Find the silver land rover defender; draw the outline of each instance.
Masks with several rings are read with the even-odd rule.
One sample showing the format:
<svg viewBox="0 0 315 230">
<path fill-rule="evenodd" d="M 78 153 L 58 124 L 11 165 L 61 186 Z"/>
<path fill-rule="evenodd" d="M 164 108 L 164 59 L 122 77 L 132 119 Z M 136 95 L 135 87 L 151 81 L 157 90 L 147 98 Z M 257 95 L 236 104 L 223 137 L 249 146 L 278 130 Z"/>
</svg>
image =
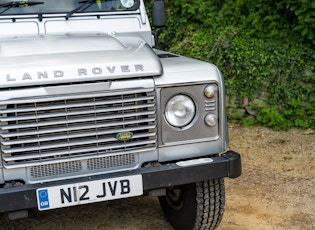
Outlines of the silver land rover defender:
<svg viewBox="0 0 315 230">
<path fill-rule="evenodd" d="M 177 229 L 215 229 L 219 224 L 223 215 L 225 200 L 224 177 L 235 178 L 241 175 L 241 164 L 240 155 L 233 151 L 227 151 L 228 139 L 223 79 L 217 67 L 211 64 L 154 49 L 156 38 L 152 33 L 149 20 L 143 0 L 0 0 L 0 193 L 0 213 L 8 213 L 11 219 L 27 216 L 27 210 L 35 208 L 41 211 L 71 206 L 144 195 L 158 196 L 162 208 L 169 222 Z M 163 0 L 154 0 L 152 4 L 152 26 L 157 29 L 165 24 L 164 4 Z"/>
</svg>

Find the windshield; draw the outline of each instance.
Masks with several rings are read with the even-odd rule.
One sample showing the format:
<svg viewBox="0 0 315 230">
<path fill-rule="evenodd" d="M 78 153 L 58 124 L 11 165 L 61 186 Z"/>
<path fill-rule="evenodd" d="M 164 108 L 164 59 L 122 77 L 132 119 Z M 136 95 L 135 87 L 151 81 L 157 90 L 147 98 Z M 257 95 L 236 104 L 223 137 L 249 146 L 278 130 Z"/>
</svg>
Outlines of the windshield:
<svg viewBox="0 0 315 230">
<path fill-rule="evenodd" d="M 65 13 L 69 14 L 69 12 L 73 13 L 92 12 L 99 12 L 122 11 L 126 11 L 135 10 L 139 8 L 140 0 L 33 0 L 15 0 L 11 1 L 7 0 L 0 0 L 0 14 L 3 15 L 29 14 L 44 14 L 61 13 Z"/>
</svg>

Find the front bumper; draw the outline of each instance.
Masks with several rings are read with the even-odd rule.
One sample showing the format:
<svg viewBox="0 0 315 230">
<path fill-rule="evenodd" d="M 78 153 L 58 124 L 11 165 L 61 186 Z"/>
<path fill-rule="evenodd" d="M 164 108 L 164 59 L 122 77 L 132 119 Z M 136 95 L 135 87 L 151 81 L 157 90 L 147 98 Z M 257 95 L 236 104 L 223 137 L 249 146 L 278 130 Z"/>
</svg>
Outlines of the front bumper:
<svg viewBox="0 0 315 230">
<path fill-rule="evenodd" d="M 231 178 L 235 178 L 241 175 L 241 158 L 239 154 L 233 151 L 228 151 L 220 156 L 212 158 L 213 162 L 194 165 L 183 166 L 179 166 L 175 163 L 167 164 L 159 166 L 139 168 L 135 170 L 94 176 L 84 177 L 60 181 L 43 183 L 44 184 L 30 184 L 16 187 L 4 188 L 0 188 L 0 213 L 34 208 L 37 207 L 36 193 L 36 189 L 41 188 L 60 185 L 64 185 L 74 183 L 79 183 L 96 180 L 141 174 L 143 182 L 143 189 L 145 192 L 156 189 L 165 188 L 171 186 L 192 183 L 207 180 L 227 177 Z"/>
</svg>

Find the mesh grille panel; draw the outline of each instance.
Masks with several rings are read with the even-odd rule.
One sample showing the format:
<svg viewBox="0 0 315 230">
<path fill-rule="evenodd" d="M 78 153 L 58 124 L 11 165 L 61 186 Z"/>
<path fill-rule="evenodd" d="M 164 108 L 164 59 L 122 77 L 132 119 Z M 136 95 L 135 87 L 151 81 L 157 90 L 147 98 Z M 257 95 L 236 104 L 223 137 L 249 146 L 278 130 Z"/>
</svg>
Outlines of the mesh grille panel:
<svg viewBox="0 0 315 230">
<path fill-rule="evenodd" d="M 134 154 L 125 154 L 127 155 L 111 156 L 102 158 L 90 159 L 87 162 L 87 166 L 88 170 L 94 170 L 108 168 L 126 166 L 132 166 L 134 165 L 136 161 L 135 156 Z"/>
<path fill-rule="evenodd" d="M 83 172 L 81 173 L 103 169 L 105 170 L 118 170 L 122 168 L 130 168 L 136 166 L 138 162 L 135 154 L 125 154 L 123 155 L 112 156 L 97 158 L 89 159 L 86 161 L 75 161 L 56 163 L 52 164 L 42 165 L 33 166 L 29 168 L 30 176 L 35 179 L 46 178 L 44 177 L 60 176 L 68 174 L 73 174 Z M 86 172 L 85 168 L 88 170 Z"/>
<path fill-rule="evenodd" d="M 36 178 L 52 176 L 56 176 L 61 175 L 72 173 L 79 172 L 82 170 L 82 165 L 80 161 L 74 161 L 72 162 L 65 162 L 53 164 L 43 165 L 34 166 L 30 168 L 30 171 L 31 177 Z"/>
</svg>

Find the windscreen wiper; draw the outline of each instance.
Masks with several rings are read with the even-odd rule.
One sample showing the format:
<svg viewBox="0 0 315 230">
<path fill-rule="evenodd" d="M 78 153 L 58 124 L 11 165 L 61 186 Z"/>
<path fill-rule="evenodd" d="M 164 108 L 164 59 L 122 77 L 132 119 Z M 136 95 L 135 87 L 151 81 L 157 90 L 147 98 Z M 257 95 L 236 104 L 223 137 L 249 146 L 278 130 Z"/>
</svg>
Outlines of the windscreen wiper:
<svg viewBox="0 0 315 230">
<path fill-rule="evenodd" d="M 83 1 L 79 1 L 81 2 L 78 2 L 82 4 L 80 5 L 76 8 L 66 14 L 66 20 L 68 20 L 70 16 L 71 17 L 74 13 L 76 13 L 81 10 L 83 11 L 88 8 L 93 4 L 97 2 L 97 0 L 87 0 Z"/>
<path fill-rule="evenodd" d="M 4 10 L 0 12 L 0 14 L 1 14 L 12 8 L 25 7 L 27 7 L 35 5 L 44 4 L 44 2 L 27 1 L 13 1 L 9 2 L 0 4 L 0 8 L 5 8 Z"/>
</svg>

